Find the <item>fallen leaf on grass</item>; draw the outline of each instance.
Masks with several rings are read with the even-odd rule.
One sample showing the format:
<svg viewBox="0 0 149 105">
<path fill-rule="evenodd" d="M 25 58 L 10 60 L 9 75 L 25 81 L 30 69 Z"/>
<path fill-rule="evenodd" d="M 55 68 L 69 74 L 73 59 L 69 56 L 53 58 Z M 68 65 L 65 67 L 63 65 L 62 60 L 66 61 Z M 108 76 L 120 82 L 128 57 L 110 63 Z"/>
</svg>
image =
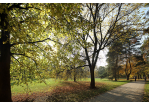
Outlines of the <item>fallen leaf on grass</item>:
<svg viewBox="0 0 149 105">
<path fill-rule="evenodd" d="M 83 91 L 87 91 L 86 92 L 90 90 L 90 82 L 73 82 L 67 81 L 66 83 L 66 81 L 62 83 L 65 85 L 61 86 L 57 86 L 52 89 L 49 90 L 51 91 L 45 92 L 36 92 L 29 94 L 31 95 L 27 94 L 20 94 L 12 96 L 12 100 L 15 102 L 24 102 L 28 101 L 32 102 L 37 98 L 41 97 L 48 96 L 47 101 L 54 101 L 58 102 L 69 101 L 76 101 L 80 99 L 77 99 L 77 94 Z M 96 86 L 99 87 L 104 86 L 104 84 L 102 83 L 96 83 Z M 36 101 L 38 101 L 37 99 Z"/>
</svg>

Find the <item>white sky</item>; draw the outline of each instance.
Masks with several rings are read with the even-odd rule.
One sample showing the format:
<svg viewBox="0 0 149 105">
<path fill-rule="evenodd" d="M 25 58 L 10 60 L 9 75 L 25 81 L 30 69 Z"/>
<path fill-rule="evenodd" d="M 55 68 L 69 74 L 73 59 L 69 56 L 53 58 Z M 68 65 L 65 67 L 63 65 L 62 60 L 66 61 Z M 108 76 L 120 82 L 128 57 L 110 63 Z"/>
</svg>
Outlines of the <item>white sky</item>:
<svg viewBox="0 0 149 105">
<path fill-rule="evenodd" d="M 108 51 L 108 49 L 106 47 L 104 50 L 100 51 L 99 56 L 100 59 L 98 60 L 96 65 L 97 67 L 102 66 L 108 65 L 107 64 L 106 59 L 106 55 Z"/>
</svg>

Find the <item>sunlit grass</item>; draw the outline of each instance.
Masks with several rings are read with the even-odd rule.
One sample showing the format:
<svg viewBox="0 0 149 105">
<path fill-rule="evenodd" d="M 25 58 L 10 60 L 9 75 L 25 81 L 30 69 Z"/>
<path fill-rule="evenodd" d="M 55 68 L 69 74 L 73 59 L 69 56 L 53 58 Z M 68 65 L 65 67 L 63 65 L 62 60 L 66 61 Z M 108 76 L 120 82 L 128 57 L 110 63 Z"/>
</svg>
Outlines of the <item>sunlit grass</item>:
<svg viewBox="0 0 149 105">
<path fill-rule="evenodd" d="M 28 91 L 27 90 L 27 85 L 26 84 L 16 85 L 11 86 L 12 88 L 11 87 L 12 94 L 23 93 L 25 93 L 31 91 L 29 92 L 34 92 L 41 91 L 39 92 L 44 91 L 49 91 L 52 87 L 56 86 L 61 82 L 59 80 L 51 79 L 46 79 L 45 82 L 46 80 L 46 85 L 44 82 L 40 83 L 37 81 L 33 81 L 32 83 L 28 82 Z"/>
<path fill-rule="evenodd" d="M 34 82 L 34 80 L 31 84 L 29 81 L 28 86 L 28 92 L 31 91 L 29 92 L 34 92 L 41 91 L 39 92 L 44 91 L 51 91 L 49 90 L 53 88 L 52 87 L 58 86 L 62 85 L 63 80 L 48 79 L 44 80 L 46 81 L 46 85 L 44 82 L 40 83 L 38 81 Z M 23 84 L 19 85 L 13 85 L 11 89 L 12 93 L 13 94 L 22 93 L 26 93 L 27 91 L 27 86 L 26 84 Z M 95 82 L 97 82 L 109 84 L 117 85 L 121 85 L 125 82 L 120 82 L 110 81 L 107 79 L 105 79 L 95 78 Z M 86 78 L 88 79 L 82 79 L 77 81 L 90 81 L 90 78 Z M 70 81 L 74 81 L 72 80 L 67 80 Z M 120 80 L 118 81 L 122 81 L 124 80 Z"/>
</svg>

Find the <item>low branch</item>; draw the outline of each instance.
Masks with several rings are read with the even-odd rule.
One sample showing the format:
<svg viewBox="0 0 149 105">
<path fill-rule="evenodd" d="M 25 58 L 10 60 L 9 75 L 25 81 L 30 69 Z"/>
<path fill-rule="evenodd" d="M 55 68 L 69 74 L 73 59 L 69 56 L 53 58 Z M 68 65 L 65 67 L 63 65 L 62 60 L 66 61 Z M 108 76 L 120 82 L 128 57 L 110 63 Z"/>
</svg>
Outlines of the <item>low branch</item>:
<svg viewBox="0 0 149 105">
<path fill-rule="evenodd" d="M 46 38 L 46 39 L 33 42 L 26 42 L 28 43 L 24 42 L 21 42 L 10 44 L 11 47 L 15 45 L 24 44 L 32 44 L 36 43 L 43 42 L 47 40 L 50 40 L 57 43 L 62 44 L 59 42 L 55 41 L 50 38 Z"/>
<path fill-rule="evenodd" d="M 77 69 L 83 67 L 90 66 L 88 65 L 85 65 L 76 67 L 74 68 Z"/>
<path fill-rule="evenodd" d="M 9 11 L 16 8 L 20 9 L 24 9 L 29 10 L 27 9 L 32 8 L 36 9 L 41 10 L 41 9 L 33 7 L 28 7 L 26 3 L 26 7 L 22 7 L 20 6 L 24 3 L 16 3 L 18 4 L 15 3 L 9 7 L 8 10 Z"/>
<path fill-rule="evenodd" d="M 11 56 L 16 55 L 21 55 L 25 57 L 29 58 L 34 61 L 34 62 L 37 68 L 37 65 L 36 61 L 32 58 L 26 55 L 25 56 L 25 52 L 24 54 L 15 53 L 11 53 Z"/>
<path fill-rule="evenodd" d="M 12 56 L 20 65 L 20 62 L 12 55 Z"/>
</svg>

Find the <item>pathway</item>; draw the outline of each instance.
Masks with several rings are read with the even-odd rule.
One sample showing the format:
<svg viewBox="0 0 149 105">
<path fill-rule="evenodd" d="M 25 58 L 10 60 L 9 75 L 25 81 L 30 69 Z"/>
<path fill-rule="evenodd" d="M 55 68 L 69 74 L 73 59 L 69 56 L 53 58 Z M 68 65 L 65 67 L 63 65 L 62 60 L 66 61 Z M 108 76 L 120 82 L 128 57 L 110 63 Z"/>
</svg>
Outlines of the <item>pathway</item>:
<svg viewBox="0 0 149 105">
<path fill-rule="evenodd" d="M 89 102 L 140 102 L 142 101 L 144 89 L 145 81 L 143 81 L 139 80 L 141 81 L 136 81 L 130 82 L 126 84 L 120 86 L 112 90 L 105 93 L 104 93 L 92 98 L 92 99 L 89 100 Z"/>
</svg>

